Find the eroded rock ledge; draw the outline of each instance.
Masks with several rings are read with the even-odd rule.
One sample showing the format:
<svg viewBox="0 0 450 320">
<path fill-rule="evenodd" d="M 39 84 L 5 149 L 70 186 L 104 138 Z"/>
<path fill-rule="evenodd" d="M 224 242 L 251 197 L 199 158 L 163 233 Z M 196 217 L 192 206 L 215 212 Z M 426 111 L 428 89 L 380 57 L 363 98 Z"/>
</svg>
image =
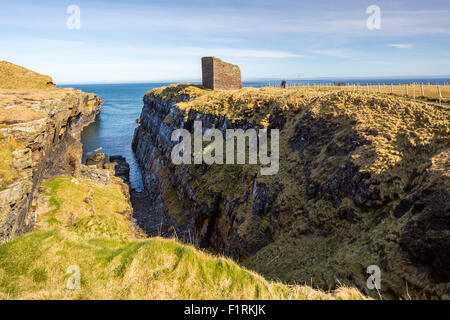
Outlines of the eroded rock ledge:
<svg viewBox="0 0 450 320">
<path fill-rule="evenodd" d="M 0 170 L 0 242 L 7 241 L 31 230 L 35 219 L 37 190 L 42 180 L 58 175 L 65 174 L 76 176 L 80 173 L 82 150 L 80 135 L 83 128 L 95 119 L 96 115 L 100 112 L 102 101 L 97 95 L 83 92 L 75 89 L 13 90 L 0 89 L 0 140 L 2 156 Z"/>
<path fill-rule="evenodd" d="M 343 92 L 336 88 L 333 92 L 302 89 L 246 88 L 236 91 L 213 91 L 190 85 L 175 85 L 150 91 L 144 98 L 144 106 L 134 138 L 133 147 L 143 172 L 143 179 L 155 212 L 163 221 L 162 233 L 174 233 L 202 247 L 209 247 L 240 260 L 249 267 L 275 279 L 298 283 L 308 283 L 328 289 L 338 286 L 338 282 L 356 286 L 368 294 L 378 296 L 366 288 L 366 267 L 377 264 L 382 271 L 382 294 L 387 297 L 432 297 L 445 298 L 450 288 L 450 241 L 449 110 L 390 96 Z M 204 129 L 215 126 L 225 132 L 225 128 L 280 128 L 280 170 L 277 176 L 260 177 L 258 166 L 173 165 L 170 156 L 174 143 L 170 140 L 173 129 L 184 128 L 192 132 L 194 119 L 202 121 Z M 157 232 L 155 226 L 149 224 L 145 229 Z"/>
</svg>

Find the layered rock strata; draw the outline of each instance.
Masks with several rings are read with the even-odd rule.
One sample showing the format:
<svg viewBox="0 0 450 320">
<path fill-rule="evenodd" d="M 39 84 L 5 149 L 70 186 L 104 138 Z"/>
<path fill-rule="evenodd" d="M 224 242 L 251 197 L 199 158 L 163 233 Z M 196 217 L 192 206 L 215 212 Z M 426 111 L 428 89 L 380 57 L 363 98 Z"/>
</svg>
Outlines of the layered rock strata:
<svg viewBox="0 0 450 320">
<path fill-rule="evenodd" d="M 0 138 L 2 157 L 0 171 L 0 242 L 7 241 L 31 230 L 35 220 L 37 188 L 43 180 L 50 177 L 63 174 L 78 176 L 80 171 L 82 152 L 82 145 L 80 141 L 80 133 L 85 126 L 92 122 L 100 111 L 102 100 L 96 95 L 73 89 L 49 89 L 45 90 L 5 89 L 0 89 Z"/>
</svg>

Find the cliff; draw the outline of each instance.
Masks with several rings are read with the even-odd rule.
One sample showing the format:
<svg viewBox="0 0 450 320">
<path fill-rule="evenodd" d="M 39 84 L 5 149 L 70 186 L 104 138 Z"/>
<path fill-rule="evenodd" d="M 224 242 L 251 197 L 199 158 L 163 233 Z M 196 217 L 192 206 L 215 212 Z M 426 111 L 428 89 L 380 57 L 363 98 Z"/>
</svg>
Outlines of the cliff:
<svg viewBox="0 0 450 320">
<path fill-rule="evenodd" d="M 446 109 L 387 95 L 345 92 L 336 88 L 332 91 L 297 88 L 245 88 L 238 91 L 206 90 L 199 86 L 181 84 L 153 90 L 144 96 L 144 105 L 132 145 L 143 172 L 144 183 L 154 204 L 154 215 L 162 218 L 164 235 L 176 231 L 177 236 L 232 257 L 271 278 L 294 283 L 310 283 L 327 289 L 337 287 L 339 282 L 354 285 L 368 294 L 378 296 L 366 287 L 366 268 L 373 264 L 382 269 L 382 295 L 386 297 L 445 298 L 450 286 L 450 247 L 449 113 Z M 224 135 L 227 128 L 257 128 L 280 129 L 280 167 L 277 176 L 260 176 L 260 165 L 173 165 L 170 152 L 176 143 L 171 141 L 172 131 L 181 127 L 192 132 L 194 120 L 201 121 L 204 129 L 213 127 L 221 129 Z M 149 232 L 156 232 L 158 227 L 150 224 L 144 227 Z"/>
<path fill-rule="evenodd" d="M 82 148 L 80 137 L 81 130 L 92 121 L 100 111 L 102 102 L 98 96 L 73 89 L 59 89 L 53 88 L 39 89 L 32 83 L 53 82 L 50 78 L 35 73 L 31 71 L 23 71 L 21 67 L 12 67 L 16 74 L 3 73 L 3 68 L 8 63 L 1 63 L 0 68 L 2 79 L 0 83 L 0 143 L 1 147 L 0 170 L 0 242 L 4 242 L 32 230 L 36 215 L 36 198 L 39 185 L 45 179 L 62 174 L 67 174 L 75 176 L 79 174 L 81 164 Z M 3 80 L 11 78 L 12 84 Z"/>
</svg>

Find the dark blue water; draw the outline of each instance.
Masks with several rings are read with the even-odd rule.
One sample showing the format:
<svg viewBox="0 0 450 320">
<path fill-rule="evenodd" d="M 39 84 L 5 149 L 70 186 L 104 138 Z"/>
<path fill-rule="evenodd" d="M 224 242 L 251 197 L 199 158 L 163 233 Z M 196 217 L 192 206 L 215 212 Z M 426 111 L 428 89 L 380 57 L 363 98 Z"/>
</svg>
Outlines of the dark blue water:
<svg viewBox="0 0 450 320">
<path fill-rule="evenodd" d="M 60 87 L 70 87 L 97 94 L 104 102 L 100 113 L 94 122 L 84 129 L 82 133 L 83 153 L 83 162 L 89 156 L 95 153 L 94 150 L 102 147 L 101 153 L 105 153 L 109 155 L 121 155 L 125 157 L 130 165 L 130 177 L 131 187 L 137 190 L 141 190 L 143 186 L 141 174 L 140 170 L 131 147 L 134 131 L 137 125 L 135 121 L 140 115 L 143 105 L 142 99 L 146 92 L 154 88 L 168 85 L 168 83 L 152 83 L 150 84 L 112 84 L 66 85 Z"/>
<path fill-rule="evenodd" d="M 130 179 L 132 188 L 139 190 L 143 188 L 141 173 L 131 148 L 134 131 L 137 125 L 135 121 L 140 115 L 143 104 L 142 100 L 145 93 L 154 88 L 168 85 L 170 83 L 149 83 L 145 84 L 102 84 L 80 85 L 66 85 L 60 87 L 70 87 L 97 94 L 104 102 L 101 112 L 97 117 L 94 123 L 90 124 L 82 133 L 83 153 L 83 161 L 86 157 L 95 153 L 94 150 L 102 148 L 101 152 L 110 155 L 121 155 L 125 157 L 130 165 Z M 419 83 L 444 84 L 450 82 L 450 79 L 380 79 L 326 80 L 287 80 L 287 83 L 307 85 L 305 84 L 311 84 L 341 82 L 353 84 L 396 84 Z M 268 85 L 269 81 L 256 81 L 254 82 L 247 82 L 243 85 L 257 87 Z M 271 85 L 279 85 L 280 81 L 270 80 Z"/>
</svg>

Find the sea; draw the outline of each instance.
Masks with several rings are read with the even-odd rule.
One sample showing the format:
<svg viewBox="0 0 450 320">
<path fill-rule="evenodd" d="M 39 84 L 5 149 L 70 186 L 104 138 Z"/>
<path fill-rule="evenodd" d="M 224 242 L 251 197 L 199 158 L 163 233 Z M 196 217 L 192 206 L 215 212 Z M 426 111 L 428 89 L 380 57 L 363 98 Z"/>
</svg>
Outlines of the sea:
<svg viewBox="0 0 450 320">
<path fill-rule="evenodd" d="M 83 161 L 91 155 L 95 154 L 97 149 L 101 148 L 101 152 L 110 155 L 121 155 L 125 157 L 130 165 L 130 180 L 131 188 L 137 191 L 143 191 L 143 185 L 141 172 L 131 147 L 134 131 L 137 125 L 136 120 L 140 115 L 143 105 L 143 97 L 149 90 L 171 84 L 167 82 L 163 83 L 162 83 L 90 84 L 84 84 L 62 85 L 57 87 L 66 87 L 79 89 L 86 92 L 96 93 L 104 102 L 101 112 L 97 117 L 95 121 L 85 128 L 82 133 L 83 153 Z M 359 79 L 305 80 L 286 80 L 287 84 L 306 85 L 334 83 L 339 82 L 350 84 L 368 85 L 379 84 L 407 84 L 411 83 L 438 84 L 442 85 L 450 83 L 450 78 L 440 79 L 419 79 Z M 258 87 L 270 85 L 272 86 L 280 84 L 280 80 L 265 80 L 263 81 L 244 82 L 243 85 L 249 87 Z"/>
</svg>

